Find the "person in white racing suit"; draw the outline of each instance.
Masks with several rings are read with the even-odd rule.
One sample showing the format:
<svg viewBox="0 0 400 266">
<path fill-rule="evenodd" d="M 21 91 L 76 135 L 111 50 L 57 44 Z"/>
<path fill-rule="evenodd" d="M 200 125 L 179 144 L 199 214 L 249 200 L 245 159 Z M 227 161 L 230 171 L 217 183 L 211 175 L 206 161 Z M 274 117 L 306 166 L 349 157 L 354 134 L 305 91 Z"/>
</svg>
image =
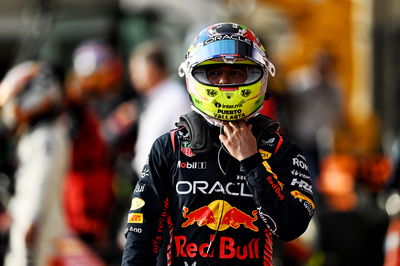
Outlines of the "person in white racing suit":
<svg viewBox="0 0 400 266">
<path fill-rule="evenodd" d="M 38 61 L 26 61 L 15 66 L 7 73 L 0 85 L 0 101 L 2 122 L 14 133 L 17 140 L 16 148 L 17 160 L 17 168 L 15 174 L 15 192 L 10 200 L 8 208 L 12 221 L 10 231 L 10 239 L 8 251 L 4 262 L 6 266 L 16 266 L 35 265 L 39 266 L 52 265 L 57 259 L 56 249 L 57 239 L 65 233 L 63 211 L 61 207 L 60 192 L 68 161 L 69 144 L 66 125 L 61 117 L 62 103 L 62 92 L 57 79 L 49 65 Z"/>
</svg>

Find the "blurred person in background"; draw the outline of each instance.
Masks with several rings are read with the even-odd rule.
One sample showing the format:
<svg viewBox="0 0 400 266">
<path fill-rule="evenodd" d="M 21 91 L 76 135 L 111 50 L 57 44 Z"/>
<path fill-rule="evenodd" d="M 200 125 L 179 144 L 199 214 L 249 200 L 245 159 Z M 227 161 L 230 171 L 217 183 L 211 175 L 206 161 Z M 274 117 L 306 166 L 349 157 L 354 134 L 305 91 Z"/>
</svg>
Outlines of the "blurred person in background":
<svg viewBox="0 0 400 266">
<path fill-rule="evenodd" d="M 155 265 L 165 231 L 169 233 L 169 245 L 165 255 L 168 265 L 273 265 L 273 235 L 287 242 L 299 237 L 306 229 L 314 211 L 313 193 L 306 161 L 299 147 L 291 140 L 278 133 L 279 123 L 259 113 L 264 101 L 269 73 L 274 76 L 275 68 L 268 58 L 264 48 L 252 31 L 236 23 L 219 23 L 207 27 L 198 34 L 188 50 L 184 61 L 179 68 L 180 76 L 186 76 L 187 90 L 191 98 L 193 111 L 181 116 L 176 128 L 166 132 L 154 142 L 133 193 L 127 224 L 126 243 L 123 254 L 122 265 Z M 155 114 L 160 114 L 154 109 Z"/>
<path fill-rule="evenodd" d="M 142 100 L 139 111 L 138 126 L 138 133 L 134 151 L 133 168 L 136 174 L 140 174 L 154 140 L 174 126 L 180 115 L 190 110 L 190 103 L 189 98 L 182 84 L 177 81 L 175 77 L 171 76 L 168 70 L 168 61 L 165 49 L 159 41 L 154 40 L 150 40 L 141 44 L 137 47 L 133 49 L 129 62 L 129 69 L 131 84 Z"/>
<path fill-rule="evenodd" d="M 93 249 L 100 257 L 107 261 L 112 254 L 113 241 L 110 232 L 110 220 L 115 202 L 115 193 L 113 188 L 115 177 L 112 161 L 110 148 L 102 131 L 102 118 L 106 119 L 116 105 L 122 72 L 121 63 L 110 45 L 104 42 L 95 40 L 88 40 L 78 45 L 73 54 L 73 68 L 67 75 L 65 87 L 67 102 L 67 107 L 70 126 L 69 131 L 72 142 L 71 163 L 64 185 L 63 197 L 67 223 L 70 230 Z"/>
<path fill-rule="evenodd" d="M 125 102 L 121 104 L 116 113 L 125 118 L 119 120 L 128 121 L 124 124 L 136 124 L 137 128 L 137 133 L 133 149 L 133 158 L 131 165 L 134 175 L 134 182 L 130 185 L 134 186 L 145 162 L 151 147 L 155 139 L 174 126 L 180 115 L 190 110 L 190 102 L 183 85 L 174 76 L 169 73 L 168 60 L 166 52 L 166 48 L 162 46 L 161 42 L 156 40 L 148 40 L 135 47 L 131 52 L 128 68 L 131 85 L 139 97 Z M 125 242 L 122 229 L 120 241 L 120 244 L 123 248 Z M 120 226 L 125 229 L 125 218 Z"/>
<path fill-rule="evenodd" d="M 94 111 L 99 119 L 102 120 L 109 116 L 109 115 L 121 101 L 122 74 L 123 70 L 122 63 L 113 46 L 109 43 L 103 40 L 97 39 L 89 39 L 81 42 L 75 49 L 72 56 L 72 71 L 71 75 L 75 80 L 76 85 L 75 87 L 76 91 L 70 93 L 80 94 L 84 94 L 87 103 Z"/>
<path fill-rule="evenodd" d="M 11 217 L 10 240 L 9 250 L 5 260 L 5 266 L 42 265 L 53 265 L 56 261 L 56 252 L 54 244 L 59 237 L 63 236 L 65 228 L 60 193 L 68 164 L 69 142 L 65 121 L 62 117 L 62 111 L 63 99 L 61 87 L 50 66 L 44 62 L 34 61 L 28 61 L 17 65 L 10 70 L 0 84 L 0 101 L 2 122 L 12 131 L 17 140 L 16 152 L 17 156 L 17 168 L 15 174 L 15 191 L 7 207 Z"/>
<path fill-rule="evenodd" d="M 288 113 L 288 120 L 286 126 L 288 133 L 300 146 L 304 150 L 306 158 L 308 159 L 311 175 L 313 179 L 318 176 L 319 170 L 320 158 L 332 152 L 332 139 L 337 128 L 342 118 L 343 112 L 341 89 L 338 84 L 335 68 L 336 64 L 334 56 L 324 51 L 317 54 L 311 65 L 301 68 L 290 73 L 287 78 L 288 101 L 285 107 Z"/>
</svg>

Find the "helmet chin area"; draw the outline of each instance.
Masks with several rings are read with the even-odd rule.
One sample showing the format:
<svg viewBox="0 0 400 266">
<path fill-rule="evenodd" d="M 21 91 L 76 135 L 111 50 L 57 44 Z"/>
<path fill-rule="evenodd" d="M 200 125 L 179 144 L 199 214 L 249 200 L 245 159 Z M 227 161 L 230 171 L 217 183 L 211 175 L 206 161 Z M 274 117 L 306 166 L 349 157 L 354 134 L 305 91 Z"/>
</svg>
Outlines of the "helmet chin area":
<svg viewBox="0 0 400 266">
<path fill-rule="evenodd" d="M 257 82 L 250 85 L 233 87 L 229 86 L 225 86 L 221 87 L 201 84 L 192 78 L 194 80 L 192 84 L 188 89 L 193 106 L 205 115 L 218 120 L 225 121 L 235 121 L 244 119 L 252 115 L 256 112 L 259 111 L 262 106 L 265 95 L 265 90 L 259 90 L 263 87 L 262 83 L 266 82 L 266 78 L 262 78 Z"/>
</svg>

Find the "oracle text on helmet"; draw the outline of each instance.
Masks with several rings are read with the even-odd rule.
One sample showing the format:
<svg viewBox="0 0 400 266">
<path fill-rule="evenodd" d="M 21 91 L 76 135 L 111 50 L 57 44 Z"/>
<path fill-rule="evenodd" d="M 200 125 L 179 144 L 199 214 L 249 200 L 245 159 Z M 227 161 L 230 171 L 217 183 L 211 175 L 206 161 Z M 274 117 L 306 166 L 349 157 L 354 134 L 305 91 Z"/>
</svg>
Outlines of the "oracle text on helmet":
<svg viewBox="0 0 400 266">
<path fill-rule="evenodd" d="M 214 36 L 204 41 L 203 45 L 206 45 L 216 41 L 223 40 L 235 40 L 247 43 L 247 44 L 252 45 L 252 41 L 240 35 L 216 35 L 218 36 Z"/>
</svg>

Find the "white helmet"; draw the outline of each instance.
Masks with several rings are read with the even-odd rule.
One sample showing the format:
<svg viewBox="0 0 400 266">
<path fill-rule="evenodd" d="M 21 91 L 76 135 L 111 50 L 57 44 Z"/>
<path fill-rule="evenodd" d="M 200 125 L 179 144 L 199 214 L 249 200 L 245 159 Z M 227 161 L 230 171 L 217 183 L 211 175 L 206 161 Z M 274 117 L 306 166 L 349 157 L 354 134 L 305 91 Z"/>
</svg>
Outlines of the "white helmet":
<svg viewBox="0 0 400 266">
<path fill-rule="evenodd" d="M 36 117 L 47 112 L 59 110 L 61 108 L 63 100 L 61 88 L 50 67 L 45 63 L 34 61 L 26 61 L 15 66 L 8 71 L 0 84 L 0 117 L 2 121 L 8 128 L 13 129 L 21 123 L 27 122 Z"/>
</svg>

